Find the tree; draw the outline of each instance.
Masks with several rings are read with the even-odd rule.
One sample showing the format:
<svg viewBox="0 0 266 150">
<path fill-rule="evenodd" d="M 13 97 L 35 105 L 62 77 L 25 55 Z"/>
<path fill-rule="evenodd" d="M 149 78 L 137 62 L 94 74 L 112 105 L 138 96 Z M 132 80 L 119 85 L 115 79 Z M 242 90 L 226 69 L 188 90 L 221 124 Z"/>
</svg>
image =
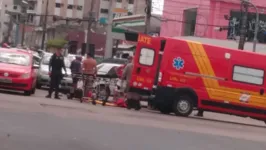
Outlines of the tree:
<svg viewBox="0 0 266 150">
<path fill-rule="evenodd" d="M 61 38 L 59 38 L 57 39 L 49 40 L 47 43 L 47 48 L 63 48 L 65 44 L 66 44 L 69 42 Z"/>
</svg>

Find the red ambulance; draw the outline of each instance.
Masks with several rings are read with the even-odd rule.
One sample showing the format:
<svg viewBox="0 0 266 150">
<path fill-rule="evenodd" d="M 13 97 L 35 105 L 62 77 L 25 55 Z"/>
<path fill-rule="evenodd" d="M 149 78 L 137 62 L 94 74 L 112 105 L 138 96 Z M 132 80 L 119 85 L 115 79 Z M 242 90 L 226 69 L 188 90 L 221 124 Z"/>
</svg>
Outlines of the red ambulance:
<svg viewBox="0 0 266 150">
<path fill-rule="evenodd" d="M 134 67 L 130 87 L 130 91 L 139 93 L 144 96 L 149 96 L 153 95 L 152 104 L 163 113 L 174 113 L 179 116 L 189 116 L 194 109 L 201 109 L 205 111 L 209 111 L 235 115 L 245 117 L 250 117 L 256 119 L 261 120 L 266 122 L 266 83 L 263 81 L 266 80 L 265 72 L 266 66 L 266 55 L 215 46 L 208 45 L 197 42 L 178 39 L 158 37 L 152 37 L 141 34 L 135 35 L 130 33 L 126 35 L 126 38 L 132 40 L 135 38 L 138 42 L 136 49 L 134 60 Z"/>
</svg>

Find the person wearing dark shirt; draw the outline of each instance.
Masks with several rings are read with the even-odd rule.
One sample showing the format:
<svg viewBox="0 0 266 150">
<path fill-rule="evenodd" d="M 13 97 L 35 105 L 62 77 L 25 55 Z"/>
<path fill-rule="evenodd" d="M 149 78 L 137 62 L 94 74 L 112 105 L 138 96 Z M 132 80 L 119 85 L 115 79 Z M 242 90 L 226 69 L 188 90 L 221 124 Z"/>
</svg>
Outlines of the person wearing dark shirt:
<svg viewBox="0 0 266 150">
<path fill-rule="evenodd" d="M 63 77 L 62 69 L 64 69 L 65 73 L 67 73 L 64 61 L 64 57 L 61 53 L 61 49 L 57 49 L 55 53 L 52 55 L 49 63 L 50 81 L 50 87 L 48 95 L 45 97 L 50 98 L 51 98 L 53 92 L 55 89 L 55 99 L 60 99 L 58 93 L 59 95 L 59 84 L 60 84 Z"/>
<path fill-rule="evenodd" d="M 81 73 L 81 65 L 82 57 L 80 56 L 76 56 L 76 59 L 72 61 L 70 67 L 72 75 L 73 74 L 77 73 Z"/>
<path fill-rule="evenodd" d="M 75 90 L 77 87 L 77 85 L 79 78 L 75 77 L 74 73 L 75 74 L 80 74 L 81 72 L 81 65 L 82 57 L 80 56 L 76 56 L 76 59 L 72 61 L 70 67 L 72 75 L 73 75 L 72 80 L 73 84 L 73 88 L 70 92 L 70 97 L 68 98 L 72 99 L 74 96 Z"/>
</svg>

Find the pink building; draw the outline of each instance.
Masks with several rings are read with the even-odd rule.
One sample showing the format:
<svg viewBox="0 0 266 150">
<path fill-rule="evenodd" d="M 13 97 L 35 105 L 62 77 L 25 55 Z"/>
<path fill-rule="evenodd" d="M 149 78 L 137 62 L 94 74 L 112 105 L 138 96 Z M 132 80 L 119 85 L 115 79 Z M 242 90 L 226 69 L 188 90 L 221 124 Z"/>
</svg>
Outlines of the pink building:
<svg viewBox="0 0 266 150">
<path fill-rule="evenodd" d="M 173 37 L 174 36 L 195 36 L 211 38 L 224 39 L 229 39 L 239 35 L 239 28 L 240 24 L 239 19 L 241 19 L 240 6 L 240 0 L 176 0 L 165 0 L 163 16 L 164 21 L 161 26 L 161 35 Z M 260 15 L 260 28 L 259 39 L 261 43 L 266 41 L 265 35 L 266 27 L 266 0 L 249 0 L 258 7 Z M 250 6 L 248 17 L 248 38 L 253 40 L 254 29 L 255 9 Z M 225 30 L 220 32 L 215 30 L 215 27 L 220 27 L 222 26 L 229 26 L 229 30 Z"/>
</svg>

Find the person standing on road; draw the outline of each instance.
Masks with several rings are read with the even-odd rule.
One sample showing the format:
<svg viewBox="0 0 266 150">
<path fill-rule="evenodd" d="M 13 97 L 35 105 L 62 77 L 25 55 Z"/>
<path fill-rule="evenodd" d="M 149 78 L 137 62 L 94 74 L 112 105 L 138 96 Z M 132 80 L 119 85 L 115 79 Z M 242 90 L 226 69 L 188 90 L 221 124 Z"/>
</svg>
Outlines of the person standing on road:
<svg viewBox="0 0 266 150">
<path fill-rule="evenodd" d="M 76 74 L 80 74 L 81 72 L 81 66 L 82 56 L 76 56 L 76 60 L 75 58 L 71 63 L 70 67 L 72 75 L 73 88 L 70 92 L 70 98 L 73 98 L 74 97 L 75 89 L 77 88 L 77 84 L 79 80 L 75 75 Z"/>
<path fill-rule="evenodd" d="M 58 48 L 55 53 L 51 56 L 49 64 L 50 83 L 50 87 L 48 95 L 47 94 L 46 98 L 51 98 L 53 92 L 55 89 L 55 99 L 60 99 L 58 93 L 59 95 L 59 86 L 63 77 L 62 70 L 63 69 L 64 69 L 66 75 L 67 73 L 64 61 L 64 56 L 62 54 L 62 50 Z"/>
<path fill-rule="evenodd" d="M 95 59 L 92 59 L 94 58 L 89 55 L 91 54 L 87 54 L 87 58 L 83 60 L 82 65 L 82 70 L 84 74 L 95 75 L 96 75 L 97 71 L 97 63 Z"/>
<path fill-rule="evenodd" d="M 130 86 L 130 82 L 132 74 L 133 69 L 133 65 L 134 67 L 132 60 L 133 62 L 133 57 L 129 57 L 128 59 L 128 63 L 124 69 L 123 72 L 122 79 L 125 80 L 126 80 L 126 85 L 125 89 L 126 97 L 127 108 L 129 109 L 133 108 L 137 110 L 141 109 L 140 102 L 140 95 L 138 93 L 134 92 L 129 92 Z"/>
<path fill-rule="evenodd" d="M 93 59 L 93 58 L 90 54 L 89 52 L 87 55 L 87 58 L 83 60 L 82 65 L 82 73 L 85 75 L 91 75 L 95 77 L 96 77 L 97 71 L 97 63 L 95 59 Z M 85 84 L 85 87 L 93 87 L 93 81 L 89 80 L 86 80 L 84 84 Z M 96 104 L 96 102 L 94 98 L 93 97 L 93 102 L 92 102 L 95 106 Z M 85 91 L 83 92 L 88 93 L 89 89 L 84 89 Z"/>
</svg>

